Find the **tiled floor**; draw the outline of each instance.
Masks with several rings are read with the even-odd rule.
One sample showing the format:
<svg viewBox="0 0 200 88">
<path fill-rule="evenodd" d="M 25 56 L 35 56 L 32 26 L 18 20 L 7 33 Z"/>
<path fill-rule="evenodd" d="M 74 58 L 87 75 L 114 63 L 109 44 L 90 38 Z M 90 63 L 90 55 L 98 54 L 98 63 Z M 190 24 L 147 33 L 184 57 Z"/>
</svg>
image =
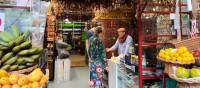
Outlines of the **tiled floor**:
<svg viewBox="0 0 200 88">
<path fill-rule="evenodd" d="M 48 88 L 89 88 L 88 84 L 89 78 L 89 71 L 88 67 L 72 67 L 71 72 L 71 79 L 70 81 L 56 82 L 57 81 L 51 82 L 48 84 Z"/>
<path fill-rule="evenodd" d="M 85 56 L 83 55 L 71 55 L 70 58 L 71 62 L 71 66 L 74 67 L 81 67 L 86 66 L 85 61 Z"/>
</svg>

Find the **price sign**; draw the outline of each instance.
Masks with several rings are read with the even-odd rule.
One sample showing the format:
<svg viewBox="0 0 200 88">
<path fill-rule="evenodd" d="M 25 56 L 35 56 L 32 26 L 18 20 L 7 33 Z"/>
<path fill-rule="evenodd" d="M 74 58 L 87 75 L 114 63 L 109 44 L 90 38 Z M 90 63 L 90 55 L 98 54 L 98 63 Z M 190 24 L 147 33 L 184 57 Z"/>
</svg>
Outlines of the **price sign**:
<svg viewBox="0 0 200 88">
<path fill-rule="evenodd" d="M 4 13 L 0 13 L 0 31 L 4 31 L 5 18 L 5 14 Z"/>
</svg>

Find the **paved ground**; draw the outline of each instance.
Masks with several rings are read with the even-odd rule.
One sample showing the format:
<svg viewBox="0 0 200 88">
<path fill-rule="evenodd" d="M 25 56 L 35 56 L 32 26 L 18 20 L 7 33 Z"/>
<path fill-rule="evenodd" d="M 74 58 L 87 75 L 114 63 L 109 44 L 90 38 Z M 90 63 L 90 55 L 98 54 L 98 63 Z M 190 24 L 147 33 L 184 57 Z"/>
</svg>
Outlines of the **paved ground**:
<svg viewBox="0 0 200 88">
<path fill-rule="evenodd" d="M 65 81 L 59 82 L 57 81 L 51 82 L 48 84 L 48 88 L 89 88 L 88 84 L 89 78 L 89 72 L 88 67 L 72 67 L 71 72 L 71 80 L 69 81 Z"/>
</svg>

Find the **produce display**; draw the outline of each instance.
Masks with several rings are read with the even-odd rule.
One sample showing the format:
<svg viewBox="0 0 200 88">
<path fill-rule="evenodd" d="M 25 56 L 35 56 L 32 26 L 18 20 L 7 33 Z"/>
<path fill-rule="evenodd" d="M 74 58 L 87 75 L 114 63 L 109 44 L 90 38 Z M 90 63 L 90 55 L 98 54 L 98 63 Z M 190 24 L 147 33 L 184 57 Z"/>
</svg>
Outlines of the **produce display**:
<svg viewBox="0 0 200 88">
<path fill-rule="evenodd" d="M 200 77 L 200 69 L 196 68 L 188 69 L 182 67 L 178 67 L 176 70 L 176 76 L 179 78 L 193 78 Z"/>
<path fill-rule="evenodd" d="M 48 76 L 44 75 L 40 68 L 38 68 L 34 70 L 29 74 L 28 75 L 20 74 L 11 74 L 4 70 L 0 70 L 0 88 L 40 88 L 46 84 L 48 80 Z"/>
<path fill-rule="evenodd" d="M 42 48 L 38 48 L 32 47 L 31 41 L 29 40 L 28 39 L 29 35 L 29 31 L 25 31 L 24 33 L 20 33 L 19 29 L 14 25 L 10 31 L 8 32 L 1 32 L 0 35 L 0 69 L 2 69 L 8 71 L 12 71 L 19 70 L 31 67 L 37 64 L 37 62 L 41 55 L 41 53 L 43 50 Z"/>
<path fill-rule="evenodd" d="M 188 69 L 182 67 L 178 67 L 176 71 L 176 76 L 179 78 L 188 78 L 190 76 L 189 71 Z"/>
<path fill-rule="evenodd" d="M 200 48 L 198 49 L 193 52 L 193 56 L 198 57 L 200 57 Z"/>
<path fill-rule="evenodd" d="M 161 58 L 167 61 L 172 61 L 176 62 L 183 63 L 195 62 L 195 60 L 192 53 L 189 52 L 186 47 L 181 47 L 177 49 L 167 48 L 169 49 L 161 49 L 158 56 L 160 57 L 158 58 Z"/>
</svg>

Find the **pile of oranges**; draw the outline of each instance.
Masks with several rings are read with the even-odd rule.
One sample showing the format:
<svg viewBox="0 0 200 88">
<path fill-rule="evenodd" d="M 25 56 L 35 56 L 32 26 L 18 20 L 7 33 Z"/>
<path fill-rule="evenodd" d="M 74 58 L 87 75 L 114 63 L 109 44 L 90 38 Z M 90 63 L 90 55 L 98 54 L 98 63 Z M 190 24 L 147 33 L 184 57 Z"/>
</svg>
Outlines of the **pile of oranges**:
<svg viewBox="0 0 200 88">
<path fill-rule="evenodd" d="M 184 62 L 193 62 L 195 60 L 192 54 L 193 53 L 190 53 L 186 47 L 180 47 L 177 49 L 170 48 L 166 49 L 161 49 L 158 55 L 159 57 L 168 61 L 172 61 L 171 60 L 173 61 Z"/>
</svg>

